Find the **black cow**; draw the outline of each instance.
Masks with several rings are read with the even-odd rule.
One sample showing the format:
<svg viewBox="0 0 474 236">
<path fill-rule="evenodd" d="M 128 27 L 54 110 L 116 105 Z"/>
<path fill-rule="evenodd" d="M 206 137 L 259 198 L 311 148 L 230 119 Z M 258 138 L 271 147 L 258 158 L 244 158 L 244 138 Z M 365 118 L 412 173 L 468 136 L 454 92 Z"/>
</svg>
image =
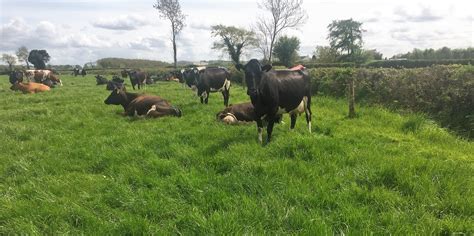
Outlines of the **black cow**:
<svg viewBox="0 0 474 236">
<path fill-rule="evenodd" d="M 120 89 L 124 91 L 126 91 L 125 85 L 124 84 L 124 80 L 119 78 L 119 77 L 114 75 L 112 79 L 112 80 L 107 82 L 106 90 L 112 91 L 112 90 L 116 89 Z"/>
<path fill-rule="evenodd" d="M 198 72 L 199 77 L 198 78 L 196 88 L 197 86 L 197 94 L 200 98 L 202 104 L 203 103 L 208 104 L 208 100 L 210 92 L 222 92 L 224 100 L 224 104 L 227 108 L 230 95 L 229 90 L 230 92 L 230 74 L 227 69 L 223 68 L 207 68 Z M 197 74 L 196 70 L 192 70 L 195 78 Z"/>
<path fill-rule="evenodd" d="M 11 71 L 9 75 L 9 81 L 11 84 L 15 84 L 17 82 L 23 82 L 24 75 L 23 72 L 19 71 Z"/>
<path fill-rule="evenodd" d="M 156 118 L 164 116 L 176 116 L 180 117 L 182 113 L 180 109 L 174 107 L 167 101 L 158 96 L 145 95 L 125 92 L 119 89 L 114 89 L 104 103 L 110 105 L 122 105 L 125 111 L 125 115 L 130 116 L 135 116 L 135 115 L 151 117 Z"/>
<path fill-rule="evenodd" d="M 129 70 L 125 69 L 121 71 L 121 73 L 123 78 L 129 77 L 130 81 L 132 85 L 133 90 L 135 90 L 135 85 L 138 85 L 138 89 L 141 89 L 141 85 L 142 87 L 146 82 L 148 76 L 147 73 L 139 71 L 133 70 Z"/>
<path fill-rule="evenodd" d="M 271 65 L 262 66 L 258 60 L 252 59 L 244 66 L 238 63 L 235 67 L 239 70 L 244 70 L 247 87 L 247 92 L 254 106 L 257 119 L 258 135 L 259 141 L 262 142 L 263 119 L 268 120 L 267 131 L 267 142 L 271 141 L 271 136 L 273 129 L 274 123 L 278 120 L 278 116 L 284 113 L 289 113 L 291 117 L 291 130 L 295 126 L 297 115 L 305 111 L 309 132 L 311 132 L 311 111 L 310 107 L 311 101 L 311 88 L 309 76 L 303 71 L 299 70 L 295 71 L 287 70 L 273 70 Z"/>
<path fill-rule="evenodd" d="M 106 84 L 110 81 L 107 78 L 101 75 L 97 75 L 95 76 L 96 80 L 96 85 L 101 85 Z"/>
<path fill-rule="evenodd" d="M 87 75 L 86 69 L 84 69 L 74 68 L 72 73 L 76 78 L 79 74 L 80 75 L 83 77 Z"/>
</svg>

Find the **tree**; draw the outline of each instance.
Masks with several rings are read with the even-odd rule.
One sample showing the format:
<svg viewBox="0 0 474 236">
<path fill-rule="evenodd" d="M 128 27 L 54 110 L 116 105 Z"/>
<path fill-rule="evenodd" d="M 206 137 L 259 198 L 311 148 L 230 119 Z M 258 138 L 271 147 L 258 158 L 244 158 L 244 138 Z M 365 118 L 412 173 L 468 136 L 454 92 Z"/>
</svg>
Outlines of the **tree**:
<svg viewBox="0 0 474 236">
<path fill-rule="evenodd" d="M 160 12 L 160 17 L 164 19 L 168 19 L 171 24 L 172 42 L 173 46 L 174 66 L 176 69 L 177 65 L 177 55 L 176 38 L 185 26 L 185 20 L 186 16 L 182 13 L 180 5 L 178 0 L 157 0 L 157 2 L 152 6 Z"/>
<path fill-rule="evenodd" d="M 8 54 L 3 54 L 2 56 L 2 60 L 8 64 L 9 66 L 9 70 L 12 71 L 13 71 L 13 65 L 16 64 L 16 57 L 12 55 Z"/>
<path fill-rule="evenodd" d="M 341 54 L 341 60 L 344 61 L 356 62 L 360 56 L 362 52 L 361 48 L 363 43 L 362 36 L 363 29 L 361 27 L 362 23 L 349 19 L 347 20 L 336 20 L 328 25 L 329 33 L 328 40 L 329 38 L 331 48 Z"/>
<path fill-rule="evenodd" d="M 290 37 L 284 36 L 279 38 L 274 47 L 274 49 L 273 54 L 278 58 L 281 63 L 287 67 L 289 67 L 293 66 L 298 57 L 297 51 L 299 50 L 300 46 L 300 42 L 298 38 L 296 37 Z"/>
<path fill-rule="evenodd" d="M 34 65 L 35 69 L 44 69 L 46 68 L 46 64 L 50 59 L 50 57 L 46 50 L 33 50 L 29 53 L 28 60 L 28 61 Z"/>
<path fill-rule="evenodd" d="M 214 42 L 212 49 L 221 50 L 229 54 L 230 57 L 235 64 L 240 64 L 240 57 L 246 47 L 252 47 L 256 45 L 256 40 L 254 32 L 232 26 L 214 25 L 212 28 L 212 36 L 220 38 L 221 40 Z"/>
<path fill-rule="evenodd" d="M 318 63 L 335 63 L 337 62 L 339 57 L 339 53 L 335 50 L 328 46 L 317 46 L 315 51 L 314 54 L 315 61 Z"/>
<path fill-rule="evenodd" d="M 308 17 L 302 6 L 303 0 L 261 0 L 259 7 L 270 12 L 271 16 L 268 18 L 259 18 L 255 27 L 258 32 L 259 37 L 264 37 L 259 39 L 260 46 L 259 47 L 264 55 L 268 54 L 268 60 L 271 64 L 272 58 L 272 54 L 274 45 L 280 34 L 286 29 L 294 28 L 296 29 L 300 26 L 305 23 Z"/>
<path fill-rule="evenodd" d="M 27 67 L 27 69 L 30 69 L 28 59 L 29 53 L 28 49 L 24 46 L 22 46 L 17 50 L 16 55 L 17 57 L 19 62 L 25 61 L 24 62 L 26 63 Z"/>
</svg>

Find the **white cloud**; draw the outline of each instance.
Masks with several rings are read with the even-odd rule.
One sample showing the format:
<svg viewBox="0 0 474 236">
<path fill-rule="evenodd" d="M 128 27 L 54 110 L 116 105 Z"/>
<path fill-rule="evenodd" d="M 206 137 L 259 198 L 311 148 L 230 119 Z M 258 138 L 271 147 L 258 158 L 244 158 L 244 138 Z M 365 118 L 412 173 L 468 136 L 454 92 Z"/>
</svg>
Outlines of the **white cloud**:
<svg viewBox="0 0 474 236">
<path fill-rule="evenodd" d="M 135 30 L 140 27 L 151 24 L 150 23 L 147 19 L 138 15 L 130 14 L 132 15 L 121 15 L 117 17 L 105 18 L 103 17 L 92 23 L 94 27 L 101 28 L 112 30 Z"/>
</svg>

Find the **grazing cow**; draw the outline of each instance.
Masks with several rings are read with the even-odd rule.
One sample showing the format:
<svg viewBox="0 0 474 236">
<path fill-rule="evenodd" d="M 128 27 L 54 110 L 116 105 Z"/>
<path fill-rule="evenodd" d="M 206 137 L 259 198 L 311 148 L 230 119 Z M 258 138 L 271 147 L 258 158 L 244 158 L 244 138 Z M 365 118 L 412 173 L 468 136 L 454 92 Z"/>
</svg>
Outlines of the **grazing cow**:
<svg viewBox="0 0 474 236">
<path fill-rule="evenodd" d="M 43 84 L 31 82 L 27 83 L 26 83 L 17 82 L 13 84 L 10 89 L 15 91 L 19 90 L 26 94 L 27 93 L 36 93 L 40 92 L 49 91 L 50 89 L 51 88 Z"/>
<path fill-rule="evenodd" d="M 230 92 L 230 74 L 227 69 L 223 68 L 208 68 L 199 71 L 199 77 L 197 85 L 196 84 L 197 90 L 197 94 L 200 98 L 202 104 L 203 103 L 208 104 L 208 100 L 210 92 L 222 92 L 224 100 L 224 104 L 227 108 L 230 95 L 229 90 Z M 196 71 L 193 72 L 195 75 Z"/>
<path fill-rule="evenodd" d="M 225 123 L 230 124 L 234 124 L 240 122 L 251 122 L 256 120 L 255 112 L 252 103 L 248 102 L 247 103 L 235 104 L 225 108 L 224 110 L 220 112 L 216 115 L 217 119 L 224 122 Z"/>
<path fill-rule="evenodd" d="M 13 84 L 17 82 L 23 82 L 23 72 L 19 71 L 11 71 L 9 75 L 9 81 L 12 85 Z"/>
<path fill-rule="evenodd" d="M 101 75 L 97 75 L 95 76 L 96 80 L 96 85 L 103 85 L 108 83 L 110 81 L 108 80 L 107 79 L 107 78 Z"/>
<path fill-rule="evenodd" d="M 128 76 L 132 85 L 133 90 L 135 90 L 135 85 L 138 85 L 138 89 L 141 89 L 141 85 L 142 87 L 144 85 L 146 80 L 147 80 L 147 73 L 139 71 L 131 70 L 132 71 L 127 71 Z"/>
<path fill-rule="evenodd" d="M 76 78 L 79 74 L 80 75 L 83 77 L 87 75 L 87 73 L 86 69 L 84 69 L 74 68 L 72 73 Z"/>
<path fill-rule="evenodd" d="M 247 87 L 247 94 L 249 95 L 253 105 L 255 107 L 256 119 L 258 130 L 258 140 L 262 142 L 263 119 L 268 120 L 267 131 L 267 142 L 270 142 L 274 124 L 277 120 L 279 115 L 285 113 L 289 113 L 291 117 L 291 124 L 290 128 L 294 129 L 296 119 L 298 114 L 305 112 L 309 132 L 311 132 L 311 112 L 310 107 L 311 101 L 310 78 L 306 73 L 300 70 L 296 71 L 286 70 L 273 70 L 271 65 L 262 66 L 258 60 L 252 58 L 245 66 L 237 63 L 236 68 L 239 70 L 244 70 Z"/>
<path fill-rule="evenodd" d="M 134 116 L 134 115 L 151 117 L 156 118 L 164 116 L 176 116 L 180 117 L 182 113 L 180 109 L 174 107 L 167 101 L 158 96 L 145 95 L 125 92 L 119 89 L 114 89 L 104 103 L 108 105 L 122 105 L 125 111 L 125 115 L 130 116 Z"/>
</svg>

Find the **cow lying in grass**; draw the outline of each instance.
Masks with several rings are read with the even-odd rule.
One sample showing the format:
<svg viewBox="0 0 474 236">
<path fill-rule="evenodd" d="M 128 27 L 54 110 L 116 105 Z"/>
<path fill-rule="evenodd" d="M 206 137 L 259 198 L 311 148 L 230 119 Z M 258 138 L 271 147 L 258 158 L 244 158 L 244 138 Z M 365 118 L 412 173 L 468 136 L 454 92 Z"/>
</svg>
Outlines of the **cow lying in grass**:
<svg viewBox="0 0 474 236">
<path fill-rule="evenodd" d="M 17 82 L 13 84 L 10 89 L 16 91 L 20 90 L 21 91 L 26 94 L 27 93 L 35 93 L 49 91 L 50 89 L 51 88 L 43 84 L 31 82 L 27 83 L 26 83 Z"/>
<path fill-rule="evenodd" d="M 255 121 L 256 118 L 253 105 L 249 102 L 245 103 L 238 104 L 232 105 L 231 105 L 220 112 L 216 115 L 217 119 L 227 124 L 235 124 L 243 122 L 251 122 Z"/>
<path fill-rule="evenodd" d="M 119 89 L 114 89 L 107 99 L 104 102 L 105 104 L 110 105 L 121 105 L 124 109 L 124 115 L 130 116 L 134 116 L 136 115 L 156 118 L 164 116 L 181 116 L 181 110 L 173 106 L 167 101 L 158 96 L 146 95 L 133 93 L 129 93 Z"/>
<path fill-rule="evenodd" d="M 110 81 L 107 78 L 101 75 L 97 75 L 95 76 L 96 80 L 96 85 L 103 85 L 108 83 Z"/>
<path fill-rule="evenodd" d="M 124 80 L 119 78 L 118 76 L 113 76 L 113 78 L 112 80 L 107 82 L 106 90 L 113 91 L 115 89 L 119 89 L 125 91 L 126 91 L 125 84 L 124 85 Z"/>
</svg>

